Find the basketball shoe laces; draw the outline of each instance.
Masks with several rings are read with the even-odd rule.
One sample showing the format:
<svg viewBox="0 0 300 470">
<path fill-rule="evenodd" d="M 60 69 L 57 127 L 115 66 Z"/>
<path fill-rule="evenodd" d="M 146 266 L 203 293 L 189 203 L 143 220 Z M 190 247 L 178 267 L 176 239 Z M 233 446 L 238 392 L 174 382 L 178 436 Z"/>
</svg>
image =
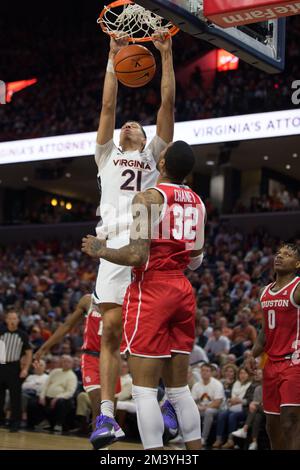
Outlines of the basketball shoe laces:
<svg viewBox="0 0 300 470">
<path fill-rule="evenodd" d="M 115 434 L 115 438 L 118 439 L 123 438 L 125 435 L 123 431 L 119 425 L 114 418 L 107 417 L 107 416 L 101 413 L 101 414 L 97 416 L 96 421 L 96 427 L 94 433 L 100 429 L 101 427 L 103 431 L 107 430 L 109 432 L 113 431 L 111 430 L 113 429 Z"/>
</svg>

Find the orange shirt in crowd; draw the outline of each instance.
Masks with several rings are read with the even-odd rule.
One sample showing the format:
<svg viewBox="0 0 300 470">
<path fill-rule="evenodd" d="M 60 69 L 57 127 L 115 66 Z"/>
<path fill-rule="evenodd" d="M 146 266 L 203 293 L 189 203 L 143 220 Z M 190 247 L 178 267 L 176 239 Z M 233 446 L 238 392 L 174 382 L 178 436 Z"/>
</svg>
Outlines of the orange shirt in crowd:
<svg viewBox="0 0 300 470">
<path fill-rule="evenodd" d="M 247 341 L 251 341 L 252 345 L 255 342 L 257 335 L 256 329 L 251 325 L 245 326 L 247 327 L 243 327 L 240 325 L 233 329 L 232 338 L 231 338 L 233 343 L 237 343 Z"/>
</svg>

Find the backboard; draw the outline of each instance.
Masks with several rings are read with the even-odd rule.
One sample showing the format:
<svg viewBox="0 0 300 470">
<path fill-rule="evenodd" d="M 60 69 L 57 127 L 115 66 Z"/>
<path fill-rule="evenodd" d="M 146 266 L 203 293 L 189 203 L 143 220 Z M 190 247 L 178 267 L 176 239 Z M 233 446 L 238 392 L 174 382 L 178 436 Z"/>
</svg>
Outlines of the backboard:
<svg viewBox="0 0 300 470">
<path fill-rule="evenodd" d="M 210 43 L 216 47 L 224 49 L 239 57 L 246 62 L 268 73 L 277 73 L 284 70 L 285 62 L 285 40 L 286 22 L 285 18 L 261 22 L 250 25 L 229 28 L 225 29 L 213 24 L 203 16 L 203 1 L 199 0 L 135 0 L 135 2 L 165 18 L 170 20 L 176 24 L 182 30 L 194 36 L 204 40 Z"/>
</svg>

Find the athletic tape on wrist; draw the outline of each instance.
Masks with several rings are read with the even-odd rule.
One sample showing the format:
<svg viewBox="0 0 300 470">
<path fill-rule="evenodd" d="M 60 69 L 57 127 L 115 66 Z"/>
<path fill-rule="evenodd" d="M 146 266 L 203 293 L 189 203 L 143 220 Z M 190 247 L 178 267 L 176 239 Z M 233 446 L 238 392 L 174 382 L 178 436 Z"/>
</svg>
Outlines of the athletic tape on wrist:
<svg viewBox="0 0 300 470">
<path fill-rule="evenodd" d="M 107 68 L 106 70 L 107 72 L 115 74 L 114 65 L 112 60 L 110 59 L 109 59 L 107 64 Z"/>
</svg>

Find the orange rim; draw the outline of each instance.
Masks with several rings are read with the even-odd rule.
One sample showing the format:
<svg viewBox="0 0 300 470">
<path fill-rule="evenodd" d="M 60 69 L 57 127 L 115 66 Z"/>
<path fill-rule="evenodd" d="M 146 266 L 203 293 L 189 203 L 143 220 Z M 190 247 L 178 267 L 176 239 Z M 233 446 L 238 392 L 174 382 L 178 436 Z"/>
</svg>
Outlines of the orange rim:
<svg viewBox="0 0 300 470">
<path fill-rule="evenodd" d="M 124 5 L 134 4 L 135 2 L 131 0 L 116 0 L 103 8 L 102 12 L 100 14 L 98 21 L 103 19 L 104 16 L 106 12 L 114 8 Z M 128 40 L 130 42 L 147 42 L 152 41 L 152 37 L 151 36 L 148 36 L 144 37 L 137 37 L 133 38 L 129 37 Z M 114 38 L 118 37 L 117 36 L 114 32 L 110 32 L 107 27 L 102 23 L 104 22 L 100 22 L 100 25 L 104 33 L 105 33 Z M 172 27 L 168 29 L 168 33 L 170 36 L 174 36 L 176 34 L 180 31 L 180 28 L 173 24 L 173 26 Z"/>
</svg>

